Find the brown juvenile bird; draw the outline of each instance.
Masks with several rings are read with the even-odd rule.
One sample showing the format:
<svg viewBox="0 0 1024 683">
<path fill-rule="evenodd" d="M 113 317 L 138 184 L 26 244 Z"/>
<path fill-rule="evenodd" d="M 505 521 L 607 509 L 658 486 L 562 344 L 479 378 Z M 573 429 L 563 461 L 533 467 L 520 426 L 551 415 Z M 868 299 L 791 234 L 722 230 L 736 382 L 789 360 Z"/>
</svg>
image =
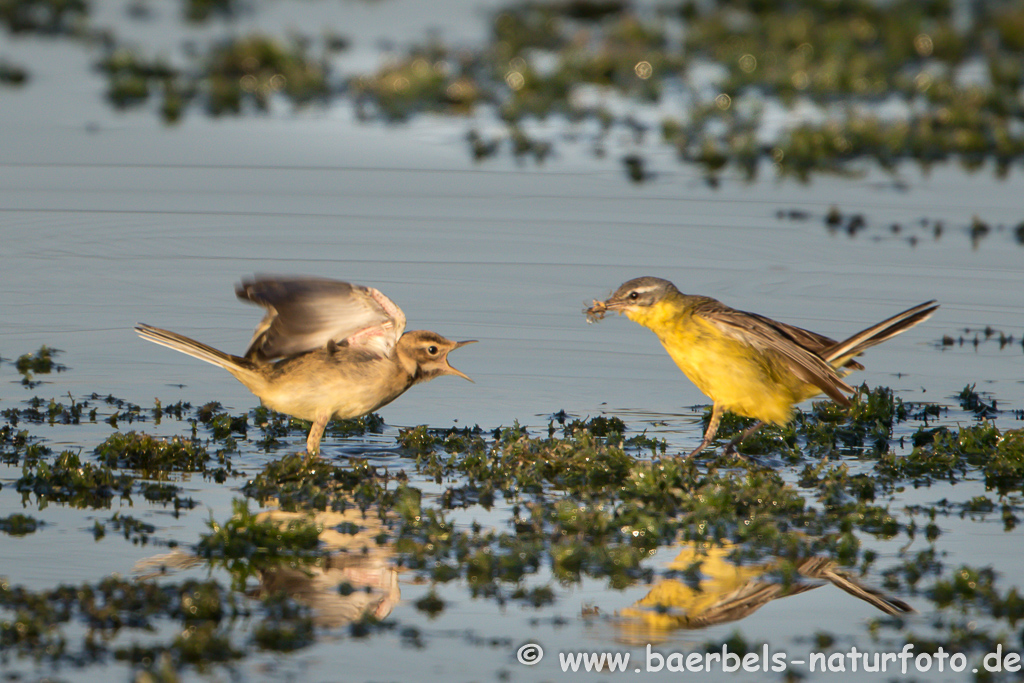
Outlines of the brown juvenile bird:
<svg viewBox="0 0 1024 683">
<path fill-rule="evenodd" d="M 473 380 L 447 363 L 448 352 L 475 341 L 453 342 L 431 331 L 420 330 L 403 333 L 406 320 L 402 310 L 377 289 L 321 278 L 257 276 L 236 286 L 237 297 L 268 309 L 243 357 L 228 354 L 182 335 L 140 323 L 134 329 L 145 339 L 226 369 L 271 409 L 313 422 L 307 441 L 307 451 L 312 454 L 319 452 L 319 443 L 329 420 L 361 417 L 391 402 L 413 385 L 441 375 L 454 375 Z"/>
<path fill-rule="evenodd" d="M 841 378 L 850 372 L 864 367 L 852 358 L 869 348 L 884 341 L 929 318 L 939 306 L 934 300 L 920 304 L 866 329 L 841 342 L 756 314 L 735 310 L 710 297 L 683 294 L 669 281 L 653 277 L 642 277 L 625 282 L 604 302 L 596 301 L 585 311 L 589 321 L 601 320 L 608 311 L 617 311 L 654 332 L 679 368 L 714 402 L 711 418 L 702 442 L 689 455 L 695 455 L 712 442 L 724 411 L 730 411 L 759 421 L 727 446 L 727 453 L 765 422 L 784 424 L 790 420 L 793 405 L 823 392 L 842 406 L 851 405 L 845 394 L 855 390 Z"/>
</svg>

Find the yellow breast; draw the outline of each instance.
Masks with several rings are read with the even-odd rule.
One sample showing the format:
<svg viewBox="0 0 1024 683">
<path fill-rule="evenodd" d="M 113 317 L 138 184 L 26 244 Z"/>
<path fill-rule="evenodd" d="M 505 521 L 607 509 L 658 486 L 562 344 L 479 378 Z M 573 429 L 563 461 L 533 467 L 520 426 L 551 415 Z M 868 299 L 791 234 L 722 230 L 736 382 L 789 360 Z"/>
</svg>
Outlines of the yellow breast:
<svg viewBox="0 0 1024 683">
<path fill-rule="evenodd" d="M 792 405 L 805 397 L 807 385 L 792 374 L 781 360 L 723 332 L 706 319 L 692 313 L 684 301 L 664 300 L 652 306 L 626 313 L 629 318 L 655 332 L 676 364 L 691 381 L 715 403 L 732 412 L 764 421 L 785 424 L 790 418 Z"/>
</svg>

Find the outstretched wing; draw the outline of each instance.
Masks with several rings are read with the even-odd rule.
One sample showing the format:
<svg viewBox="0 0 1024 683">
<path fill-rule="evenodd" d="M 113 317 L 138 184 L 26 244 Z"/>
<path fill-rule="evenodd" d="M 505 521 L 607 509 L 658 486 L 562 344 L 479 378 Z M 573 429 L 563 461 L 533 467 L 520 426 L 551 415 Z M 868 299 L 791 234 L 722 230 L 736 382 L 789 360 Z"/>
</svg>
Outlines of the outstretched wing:
<svg viewBox="0 0 1024 683">
<path fill-rule="evenodd" d="M 703 298 L 694 307 L 694 313 L 714 324 L 721 332 L 761 351 L 770 353 L 785 362 L 790 371 L 806 383 L 817 386 L 820 390 L 841 405 L 850 405 L 843 392 L 852 393 L 853 389 L 842 380 L 834 368 L 815 352 L 832 340 L 802 329 L 779 323 L 763 316 L 735 310 L 712 298 Z M 805 344 L 812 345 L 812 350 L 806 348 Z"/>
<path fill-rule="evenodd" d="M 263 306 L 267 312 L 255 332 L 244 357 L 265 360 L 285 358 L 320 348 L 332 343 L 356 347 L 381 357 L 390 356 L 405 328 L 405 316 L 398 306 L 376 289 L 334 280 L 318 278 L 259 276 L 241 282 L 236 288 L 238 298 Z"/>
</svg>

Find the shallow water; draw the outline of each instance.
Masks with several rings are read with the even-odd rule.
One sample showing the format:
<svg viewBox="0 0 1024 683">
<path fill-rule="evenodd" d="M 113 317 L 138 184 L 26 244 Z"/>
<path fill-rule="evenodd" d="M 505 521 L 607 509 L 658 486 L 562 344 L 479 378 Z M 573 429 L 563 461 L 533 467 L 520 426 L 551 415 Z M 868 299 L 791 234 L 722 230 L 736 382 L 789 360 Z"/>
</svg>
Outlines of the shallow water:
<svg viewBox="0 0 1024 683">
<path fill-rule="evenodd" d="M 449 377 L 417 387 L 380 411 L 390 428 L 379 438 L 325 441 L 325 458 L 368 452 L 372 462 L 411 472 L 411 463 L 394 452 L 395 426 L 510 426 L 514 421 L 542 432 L 559 409 L 573 416 L 618 415 L 635 431 L 649 430 L 681 452 L 699 442 L 701 393 L 680 375 L 652 335 L 622 318 L 588 326 L 580 309 L 630 278 L 650 274 L 672 279 L 682 291 L 712 295 L 729 304 L 840 338 L 918 302 L 938 298 L 942 306 L 930 321 L 870 352 L 855 382 L 891 386 L 904 400 L 956 406 L 955 393 L 975 382 L 1006 411 L 1024 408 L 1023 248 L 1009 232 L 1022 217 L 1020 172 L 1004 180 L 941 166 L 926 177 L 909 167 L 893 178 L 870 170 L 862 179 L 816 178 L 811 185 L 727 178 L 715 189 L 664 151 L 648 151 L 656 176 L 640 186 L 627 181 L 618 157 L 630 141 L 601 160 L 568 144 L 543 166 L 500 159 L 476 165 L 467 158 L 463 122 L 422 117 L 403 127 L 360 123 L 344 101 L 323 110 L 214 121 L 195 114 L 169 129 L 148 113 L 114 114 L 101 101 L 102 84 L 81 47 L 21 39 L 4 49 L 33 60 L 33 82 L 23 90 L 0 90 L 0 256 L 4 269 L 0 314 L 0 354 L 6 361 L 45 345 L 65 350 L 58 360 L 70 368 L 29 391 L 9 364 L 0 365 L 0 408 L 18 407 L 24 399 L 111 394 L 139 404 L 220 401 L 231 412 L 247 411 L 257 400 L 220 370 L 139 340 L 130 329 L 138 321 L 172 329 L 235 353 L 245 348 L 260 311 L 235 301 L 233 284 L 250 273 L 305 273 L 377 286 L 404 309 L 411 329 L 429 328 L 451 338 L 480 340 L 452 357 L 476 384 Z M 595 578 L 556 588 L 556 603 L 537 609 L 473 599 L 458 581 L 436 588 L 447 608 L 434 619 L 412 607 L 430 588 L 399 575 L 402 598 L 388 618 L 400 627 L 362 640 L 335 633 L 292 655 L 257 654 L 235 669 L 242 679 L 333 679 L 343 669 L 350 680 L 401 680 L 415 670 L 423 680 L 528 680 L 557 677 L 554 651 L 624 649 L 612 615 L 644 596 L 647 585 L 616 592 Z M 95 542 L 90 528 L 118 510 L 81 511 L 54 504 L 40 511 L 13 490 L 21 469 L 0 465 L 0 517 L 26 511 L 48 525 L 25 537 L 0 536 L 1 575 L 33 589 L 129 573 L 134 563 L 164 549 L 132 544 L 113 532 Z M 687 651 L 740 630 L 749 643 L 768 640 L 794 652 L 811 650 L 813 633 L 827 631 L 843 644 L 868 642 L 863 623 L 879 613 L 830 585 L 770 603 L 742 622 L 669 635 L 661 648 Z M 210 517 L 225 520 L 244 477 L 218 486 L 197 476 L 177 482 L 202 505 L 177 517 L 140 499 L 121 508 L 157 527 L 153 539 L 192 544 Z M 946 564 L 992 565 L 1011 586 L 1019 554 L 996 518 L 979 521 L 940 519 Z M 348 31 L 359 35 L 352 64 L 368 59 L 387 17 L 419 5 L 389 1 L 342 5 Z M 82 448 L 84 457 L 114 429 L 103 424 L 31 427 L 54 450 Z M 901 492 L 891 507 L 981 495 L 980 481 Z M 940 349 L 939 339 L 990 326 L 1015 336 L 1016 345 L 1000 350 L 995 342 Z M 823 218 L 832 205 L 865 215 L 869 229 L 855 237 L 827 232 Z M 453 5 L 449 35 L 470 36 L 485 6 L 477 2 Z M 126 666 L 115 663 L 56 672 L 68 681 L 126 678 Z M 508 505 L 459 512 L 459 524 L 507 525 Z M 550 654 L 536 669 L 525 669 L 514 660 L 517 646 L 533 638 Z M 975 214 L 998 229 L 972 249 L 967 227 Z M 189 433 L 188 423 L 169 420 L 139 427 L 164 436 Z M 416 40 L 434 17 L 418 16 L 393 40 Z M 11 660 L 2 667 L 32 678 L 49 674 L 28 661 Z M 865 538 L 886 562 L 899 556 L 896 544 Z M 251 474 L 268 459 L 253 453 L 235 466 Z M 425 647 L 413 647 L 399 632 L 408 625 L 420 630 Z M 938 241 L 918 222 L 924 218 L 947 226 Z M 1009 411 L 995 418 L 1001 429 L 1022 427 Z M 778 211 L 806 210 L 807 220 L 778 219 Z M 661 568 L 675 553 L 665 547 L 650 562 Z M 527 585 L 552 583 L 543 568 Z M 601 617 L 581 617 L 583 606 L 598 606 Z M 279 21 L 272 11 L 246 24 Z M 233 678 L 216 668 L 197 677 Z M 955 410 L 949 422 L 970 420 Z"/>
</svg>

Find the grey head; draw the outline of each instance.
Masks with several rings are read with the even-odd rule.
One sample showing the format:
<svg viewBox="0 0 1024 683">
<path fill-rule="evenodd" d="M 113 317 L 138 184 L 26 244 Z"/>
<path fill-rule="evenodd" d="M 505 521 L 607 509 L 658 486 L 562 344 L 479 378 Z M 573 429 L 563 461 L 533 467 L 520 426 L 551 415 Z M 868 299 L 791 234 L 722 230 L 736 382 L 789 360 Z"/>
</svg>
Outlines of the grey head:
<svg viewBox="0 0 1024 683">
<path fill-rule="evenodd" d="M 434 332 L 423 330 L 415 330 L 406 333 L 399 339 L 396 350 L 400 362 L 412 376 L 414 383 L 425 382 L 442 375 L 455 375 L 472 382 L 471 378 L 450 365 L 447 357 L 450 351 L 475 342 L 476 340 L 454 342 Z"/>
<path fill-rule="evenodd" d="M 680 293 L 670 281 L 655 277 L 647 276 L 630 280 L 624 283 L 604 302 L 604 306 L 607 310 L 622 311 L 629 308 L 652 306 L 671 294 Z"/>
</svg>

